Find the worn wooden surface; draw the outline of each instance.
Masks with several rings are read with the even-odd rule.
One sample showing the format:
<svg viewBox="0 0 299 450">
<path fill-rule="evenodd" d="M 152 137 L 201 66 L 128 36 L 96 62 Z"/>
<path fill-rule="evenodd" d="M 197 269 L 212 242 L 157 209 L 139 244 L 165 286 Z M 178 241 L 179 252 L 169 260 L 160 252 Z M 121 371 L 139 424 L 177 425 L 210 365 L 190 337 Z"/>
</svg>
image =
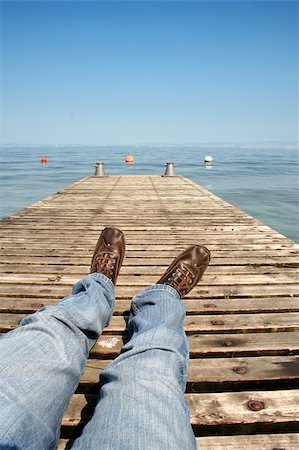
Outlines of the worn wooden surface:
<svg viewBox="0 0 299 450">
<path fill-rule="evenodd" d="M 299 301 L 298 278 L 299 266 L 298 245 L 183 177 L 137 176 L 113 176 L 108 178 L 88 177 L 10 217 L 1 223 L 1 258 L 0 331 L 4 333 L 14 328 L 24 316 L 45 305 L 53 304 L 69 293 L 73 284 L 87 273 L 95 244 L 102 229 L 107 226 L 118 227 L 125 232 L 127 245 L 126 258 L 119 277 L 114 317 L 92 350 L 78 389 L 64 415 L 59 449 L 65 448 L 68 436 L 81 431 L 75 427 L 90 417 L 95 403 L 99 373 L 119 352 L 126 339 L 125 317 L 128 313 L 131 297 L 145 287 L 155 282 L 176 255 L 192 243 L 203 243 L 212 251 L 212 261 L 202 281 L 184 300 L 187 313 L 185 328 L 188 335 L 191 357 L 186 395 L 190 405 L 191 421 L 202 450 L 242 449 L 263 450 L 278 448 L 292 450 L 299 448 L 298 430 L 299 418 Z M 247 404 L 251 399 L 265 403 L 262 411 L 251 411 Z"/>
<path fill-rule="evenodd" d="M 231 436 L 201 437 L 196 439 L 199 447 L 202 450 L 239 450 L 244 448 L 252 450 L 298 450 L 298 435 L 293 433 L 287 434 L 261 435 Z M 71 447 L 68 446 L 69 441 L 65 439 L 60 439 L 57 450 L 66 450 Z"/>
</svg>

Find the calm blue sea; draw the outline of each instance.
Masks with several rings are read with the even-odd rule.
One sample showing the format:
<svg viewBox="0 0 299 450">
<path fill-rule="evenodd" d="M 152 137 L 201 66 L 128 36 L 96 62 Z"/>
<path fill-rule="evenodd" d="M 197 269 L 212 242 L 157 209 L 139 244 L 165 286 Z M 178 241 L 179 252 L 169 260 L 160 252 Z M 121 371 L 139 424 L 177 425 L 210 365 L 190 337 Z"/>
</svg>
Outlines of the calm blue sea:
<svg viewBox="0 0 299 450">
<path fill-rule="evenodd" d="M 105 162 L 106 174 L 164 174 L 165 162 L 174 162 L 176 166 L 176 174 L 185 176 L 232 203 L 293 240 L 299 241 L 299 226 L 298 208 L 299 204 L 298 187 L 298 150 L 295 144 L 277 144 L 202 145 L 170 146 L 165 145 L 124 147 L 118 146 L 22 146 L 5 145 L 0 147 L 1 200 L 0 217 L 5 217 L 58 190 L 85 176 L 94 174 L 94 166 L 96 161 Z M 123 160 L 128 153 L 134 154 L 135 164 L 128 166 Z M 204 166 L 203 159 L 207 154 L 212 155 L 214 162 L 212 166 Z M 44 154 L 48 160 L 46 165 L 40 164 L 40 159 Z"/>
</svg>

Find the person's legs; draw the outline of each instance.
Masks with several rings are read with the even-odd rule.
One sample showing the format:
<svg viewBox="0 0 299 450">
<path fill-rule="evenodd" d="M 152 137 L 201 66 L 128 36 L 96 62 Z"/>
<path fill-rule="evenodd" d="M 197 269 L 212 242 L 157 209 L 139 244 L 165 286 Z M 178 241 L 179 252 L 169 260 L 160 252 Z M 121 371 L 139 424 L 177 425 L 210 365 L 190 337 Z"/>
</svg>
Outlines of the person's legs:
<svg viewBox="0 0 299 450">
<path fill-rule="evenodd" d="M 208 264 L 210 257 L 208 250 L 200 246 L 193 246 L 177 257 L 156 285 L 147 289 L 134 298 L 128 325 L 130 340 L 123 348 L 120 356 L 116 358 L 110 366 L 103 371 L 100 378 L 101 388 L 98 403 L 91 421 L 87 424 L 81 436 L 74 443 L 72 448 L 78 450 L 196 450 L 196 441 L 190 424 L 188 407 L 184 398 L 189 354 L 188 343 L 183 327 L 185 313 L 184 306 L 180 299 L 197 284 Z"/>
<path fill-rule="evenodd" d="M 114 287 L 124 255 L 125 248 L 124 235 L 117 229 L 104 229 L 99 239 L 92 260 L 91 269 L 92 273 L 74 286 L 72 296 L 66 298 L 57 305 L 44 308 L 23 320 L 20 327 L 2 337 L 0 341 L 1 364 L 0 369 L 0 450 L 39 450 L 55 448 L 62 416 L 71 396 L 75 390 L 85 366 L 89 351 L 111 317 L 114 304 Z"/>
<path fill-rule="evenodd" d="M 71 396 L 75 390 L 85 366 L 89 351 L 109 320 L 114 304 L 114 285 L 105 275 L 91 274 L 74 286 L 72 295 L 56 305 L 45 308 L 25 318 L 17 329 L 4 335 L 0 340 L 0 450 L 17 449 L 38 450 L 55 448 L 62 416 Z"/>
<path fill-rule="evenodd" d="M 73 444 L 72 449 L 112 450 L 196 450 L 196 443 L 190 423 L 188 409 L 184 396 L 188 359 L 188 342 L 182 326 L 185 313 L 183 304 L 180 300 L 178 293 L 172 287 L 158 284 L 147 289 L 133 300 L 129 324 L 129 331 L 132 336 L 130 340 L 124 347 L 120 356 L 107 368 L 101 374 L 101 389 L 98 403 L 92 419 L 86 426 L 81 436 Z"/>
</svg>

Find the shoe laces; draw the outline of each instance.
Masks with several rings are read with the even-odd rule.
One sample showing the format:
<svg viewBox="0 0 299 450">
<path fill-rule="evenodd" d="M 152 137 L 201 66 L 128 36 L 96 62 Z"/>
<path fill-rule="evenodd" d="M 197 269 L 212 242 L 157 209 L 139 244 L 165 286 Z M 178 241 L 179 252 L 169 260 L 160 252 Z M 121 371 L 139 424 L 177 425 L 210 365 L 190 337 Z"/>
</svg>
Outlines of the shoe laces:
<svg viewBox="0 0 299 450">
<path fill-rule="evenodd" d="M 97 271 L 111 278 L 113 277 L 113 274 L 115 266 L 115 258 L 113 254 L 109 252 L 105 252 L 96 257 L 97 265 Z"/>
<path fill-rule="evenodd" d="M 184 267 L 184 271 L 179 268 L 178 268 L 174 271 L 168 279 L 171 284 L 175 289 L 180 289 L 181 284 L 189 285 L 187 284 L 192 284 L 195 277 L 194 273 L 190 270 L 188 268 Z"/>
</svg>

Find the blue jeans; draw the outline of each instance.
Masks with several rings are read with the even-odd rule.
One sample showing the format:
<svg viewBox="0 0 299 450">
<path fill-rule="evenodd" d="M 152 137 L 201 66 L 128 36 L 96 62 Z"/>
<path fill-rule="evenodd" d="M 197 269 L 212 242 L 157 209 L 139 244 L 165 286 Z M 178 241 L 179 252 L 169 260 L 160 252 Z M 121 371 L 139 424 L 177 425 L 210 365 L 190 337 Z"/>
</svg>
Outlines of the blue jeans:
<svg viewBox="0 0 299 450">
<path fill-rule="evenodd" d="M 196 443 L 189 419 L 189 412 L 184 396 L 189 352 L 187 339 L 182 327 L 185 311 L 177 293 L 171 286 L 157 284 L 147 289 L 133 299 L 128 326 L 130 338 L 119 356 L 101 374 L 100 380 L 101 386 L 97 405 L 92 418 L 73 444 L 72 449 L 91 450 L 196 450 Z M 0 340 L 0 450 L 19 449 L 30 450 L 55 449 L 59 433 L 60 423 L 66 407 L 79 382 L 80 377 L 85 367 L 89 352 L 111 317 L 115 300 L 113 283 L 103 275 L 96 273 L 88 276 L 74 286 L 72 296 L 66 298 L 56 305 L 44 308 L 25 318 L 17 329 L 4 335 Z"/>
</svg>

